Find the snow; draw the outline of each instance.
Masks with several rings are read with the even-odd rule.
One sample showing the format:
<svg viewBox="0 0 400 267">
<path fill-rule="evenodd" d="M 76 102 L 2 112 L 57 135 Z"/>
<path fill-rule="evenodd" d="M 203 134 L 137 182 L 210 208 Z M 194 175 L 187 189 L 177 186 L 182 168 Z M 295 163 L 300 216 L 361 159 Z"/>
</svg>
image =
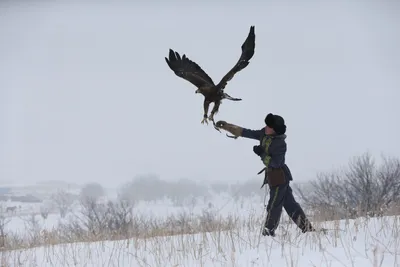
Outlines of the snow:
<svg viewBox="0 0 400 267">
<path fill-rule="evenodd" d="M 2 266 L 91 266 L 95 267 L 106 266 L 158 266 L 162 267 L 195 266 L 311 266 L 399 266 L 398 256 L 400 252 L 399 231 L 400 219 L 397 215 L 377 218 L 362 218 L 329 222 L 315 222 L 315 226 L 329 229 L 327 233 L 318 232 L 302 234 L 287 217 L 284 211 L 281 223 L 275 238 L 260 236 L 260 224 L 265 215 L 263 204 L 259 198 L 235 201 L 231 201 L 224 196 L 220 196 L 219 201 L 213 199 L 214 209 L 221 217 L 235 215 L 242 220 L 234 230 L 187 235 L 168 236 L 142 239 L 136 238 L 123 240 L 53 245 L 28 249 L 2 252 Z M 140 203 L 135 208 L 135 212 L 143 214 L 152 211 L 148 216 L 156 216 L 161 219 L 172 214 L 178 215 L 182 212 L 191 213 L 200 213 L 209 207 L 207 202 L 185 207 L 175 207 L 167 202 Z M 63 221 L 57 214 L 50 214 L 46 220 L 39 220 L 40 214 L 37 218 L 42 227 L 48 229 Z M 14 217 L 8 226 L 10 230 L 22 233 L 24 228 L 23 218 Z"/>
</svg>

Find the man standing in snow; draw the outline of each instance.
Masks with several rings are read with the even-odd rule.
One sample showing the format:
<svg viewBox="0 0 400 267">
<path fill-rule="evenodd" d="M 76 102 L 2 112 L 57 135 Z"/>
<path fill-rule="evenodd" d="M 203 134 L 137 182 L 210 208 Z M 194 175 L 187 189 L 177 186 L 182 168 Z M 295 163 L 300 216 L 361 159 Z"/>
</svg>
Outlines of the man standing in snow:
<svg viewBox="0 0 400 267">
<path fill-rule="evenodd" d="M 267 216 L 263 231 L 264 236 L 269 235 L 274 236 L 282 213 L 282 208 L 284 208 L 290 217 L 302 231 L 304 233 L 310 231 L 315 231 L 301 207 L 296 201 L 293 195 L 289 182 L 293 179 L 290 171 L 285 162 L 285 157 L 287 148 L 286 141 L 286 127 L 284 119 L 280 116 L 269 113 L 265 119 L 266 126 L 260 130 L 252 130 L 222 121 L 217 121 L 216 126 L 229 132 L 236 137 L 243 137 L 257 140 L 261 143 L 253 147 L 254 153 L 260 157 L 265 167 L 259 174 L 265 171 L 265 176 L 264 181 L 261 187 L 268 183 L 270 191 L 269 201 L 267 207 Z"/>
</svg>

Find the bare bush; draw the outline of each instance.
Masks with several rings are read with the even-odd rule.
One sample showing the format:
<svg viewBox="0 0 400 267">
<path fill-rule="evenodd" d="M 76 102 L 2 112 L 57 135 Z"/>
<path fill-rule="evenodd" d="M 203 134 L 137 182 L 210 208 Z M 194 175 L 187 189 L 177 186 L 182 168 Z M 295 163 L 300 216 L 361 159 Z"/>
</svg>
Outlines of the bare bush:
<svg viewBox="0 0 400 267">
<path fill-rule="evenodd" d="M 328 214 L 333 215 L 328 219 L 349 218 L 354 218 L 360 216 L 379 216 L 384 214 L 390 206 L 399 203 L 400 197 L 398 193 L 400 189 L 400 160 L 395 158 L 382 157 L 382 164 L 378 166 L 368 152 L 358 157 L 353 158 L 349 163 L 347 168 L 325 173 L 321 173 L 317 175 L 317 180 L 311 181 L 308 190 L 298 187 L 295 188 L 301 200 L 310 208 L 326 218 Z"/>
<path fill-rule="evenodd" d="M 126 235 L 130 236 L 129 232 L 132 230 L 133 220 L 133 202 L 122 200 L 118 202 L 114 202 L 108 201 L 107 207 L 108 223 L 107 221 L 108 230 L 113 237 Z"/>
<path fill-rule="evenodd" d="M 41 227 L 38 220 L 37 221 L 36 216 L 35 214 L 31 214 L 28 218 L 22 218 L 25 224 L 25 228 L 28 235 L 28 241 L 29 239 L 28 247 L 32 247 L 40 243 Z"/>
<path fill-rule="evenodd" d="M 83 223 L 85 230 L 92 234 L 93 236 L 97 236 L 103 231 L 107 228 L 107 207 L 103 204 L 98 203 L 95 199 L 88 196 L 87 198 L 81 200 L 81 220 Z"/>
<path fill-rule="evenodd" d="M 66 234 L 66 240 L 72 240 L 71 236 L 89 236 L 93 239 L 100 240 L 107 238 L 115 239 L 121 236 L 129 236 L 131 229 L 130 225 L 133 225 L 133 203 L 122 199 L 117 202 L 108 201 L 107 203 L 98 203 L 92 198 L 81 199 L 81 206 L 80 213 L 76 215 L 74 220 L 70 221 L 68 225 L 64 225 L 63 229 Z"/>
<path fill-rule="evenodd" d="M 49 214 L 49 208 L 44 206 L 41 206 L 40 208 L 40 212 L 41 216 L 44 220 L 47 219 L 47 218 Z"/>
<path fill-rule="evenodd" d="M 58 209 L 59 209 L 60 215 L 63 219 L 65 217 L 68 211 L 70 211 L 70 209 L 74 201 L 74 199 L 73 195 L 69 193 L 64 190 L 58 190 L 57 193 L 53 194 L 51 198 L 55 203 Z"/>
<path fill-rule="evenodd" d="M 3 206 L 4 205 L 0 205 L 0 248 L 4 248 L 6 244 L 6 235 L 5 228 L 10 221 L 11 219 L 6 216 L 5 214 L 5 210 Z"/>
</svg>

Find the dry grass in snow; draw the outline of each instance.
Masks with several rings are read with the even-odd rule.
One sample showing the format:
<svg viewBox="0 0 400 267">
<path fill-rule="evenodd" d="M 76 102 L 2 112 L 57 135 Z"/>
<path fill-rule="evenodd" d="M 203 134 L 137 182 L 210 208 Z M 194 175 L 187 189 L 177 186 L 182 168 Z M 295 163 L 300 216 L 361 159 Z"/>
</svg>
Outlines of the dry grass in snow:
<svg viewBox="0 0 400 267">
<path fill-rule="evenodd" d="M 205 232 L 194 234 L 176 233 L 172 236 L 164 235 L 163 228 L 159 228 L 159 237 L 139 236 L 122 240 L 74 243 L 55 245 L 46 245 L 39 247 L 21 250 L 3 251 L 1 257 L 1 266 L 83 266 L 87 267 L 116 266 L 158 266 L 162 267 L 173 266 L 264 266 L 333 266 L 399 266 L 398 254 L 400 253 L 399 234 L 400 218 L 395 216 L 365 219 L 346 220 L 318 223 L 317 227 L 324 227 L 330 229 L 326 234 L 320 232 L 303 234 L 291 222 L 287 223 L 283 222 L 278 230 L 275 238 L 260 236 L 260 226 L 264 218 L 260 213 L 257 217 L 253 214 L 244 219 L 237 217 L 225 218 L 221 217 L 209 223 L 230 227 L 215 227 L 212 232 Z"/>
</svg>

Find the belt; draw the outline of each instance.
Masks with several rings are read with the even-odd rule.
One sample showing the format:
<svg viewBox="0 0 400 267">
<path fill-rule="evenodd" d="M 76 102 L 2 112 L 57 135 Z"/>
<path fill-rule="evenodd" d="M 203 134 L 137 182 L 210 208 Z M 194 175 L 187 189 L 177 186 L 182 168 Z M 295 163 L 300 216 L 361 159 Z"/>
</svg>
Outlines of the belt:
<svg viewBox="0 0 400 267">
<path fill-rule="evenodd" d="M 258 175 L 262 173 L 266 170 L 266 167 L 265 167 L 256 174 Z"/>
<path fill-rule="evenodd" d="M 267 171 L 267 167 L 265 167 L 256 174 L 258 175 L 260 174 L 263 173 L 266 169 Z M 268 169 L 270 171 L 272 171 L 274 168 L 269 168 Z M 279 168 L 275 168 L 276 169 L 281 169 Z"/>
</svg>

